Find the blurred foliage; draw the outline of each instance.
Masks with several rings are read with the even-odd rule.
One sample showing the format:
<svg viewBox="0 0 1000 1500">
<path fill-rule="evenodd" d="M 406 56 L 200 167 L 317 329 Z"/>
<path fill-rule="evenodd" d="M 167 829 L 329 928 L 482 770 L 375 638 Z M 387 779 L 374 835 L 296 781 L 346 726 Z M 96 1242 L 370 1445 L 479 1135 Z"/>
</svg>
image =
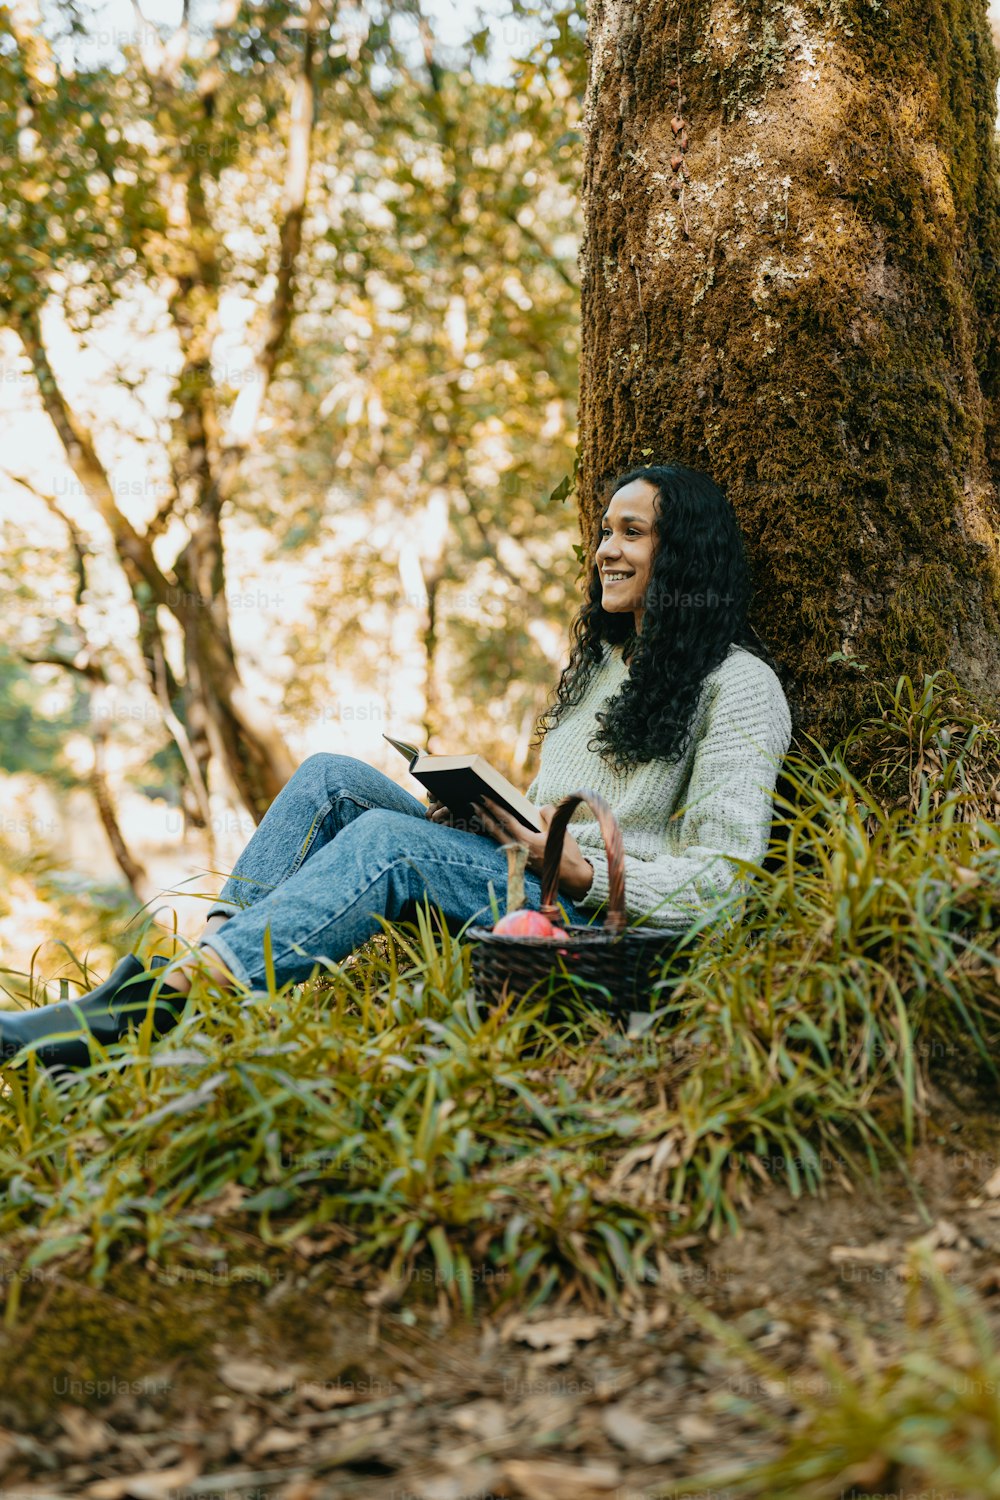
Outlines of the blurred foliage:
<svg viewBox="0 0 1000 1500">
<path fill-rule="evenodd" d="M 134 935 L 126 927 L 135 905 L 124 885 L 106 883 L 68 866 L 50 820 L 24 804 L 8 799 L 0 826 L 0 999 L 5 1004 L 32 993 L 39 1004 L 60 999 L 60 979 L 74 980 L 73 995 L 94 986 L 119 956 L 128 951 Z M 37 945 L 22 961 L 11 960 L 12 938 L 42 913 L 53 936 Z"/>
<path fill-rule="evenodd" d="M 7 774 L 27 773 L 45 778 L 56 787 L 66 790 L 74 783 L 74 777 L 62 754 L 66 736 L 73 726 L 73 711 L 53 718 L 42 711 L 40 701 L 45 695 L 45 684 L 0 642 L 0 765 Z"/>
<path fill-rule="evenodd" d="M 275 623 L 264 650 L 243 648 L 243 662 L 280 691 L 284 730 L 302 729 L 342 697 L 348 670 L 391 702 L 401 674 L 415 671 L 411 646 L 424 644 L 428 721 L 440 743 L 464 745 L 474 720 L 477 746 L 520 780 L 529 780 L 528 735 L 559 667 L 574 597 L 576 509 L 548 498 L 575 464 L 579 124 L 586 70 L 581 8 L 511 6 L 509 25 L 520 44 L 513 80 L 496 81 L 491 61 L 498 15 L 459 49 L 440 48 L 413 2 L 386 4 L 335 9 L 317 56 L 313 158 L 293 318 L 238 493 L 223 515 L 224 534 L 265 548 L 240 586 L 256 591 Z M 218 442 L 247 386 L 249 348 L 263 337 L 278 265 L 289 89 L 301 52 L 301 10 L 285 3 L 240 8 L 230 26 L 216 32 L 217 7 L 193 6 L 189 44 L 168 88 L 178 31 L 135 24 L 112 48 L 96 17 L 66 0 L 43 7 L 32 36 L 0 8 L 0 318 L 30 306 L 72 330 L 80 351 L 115 350 L 106 377 L 73 396 L 108 468 L 138 448 L 146 478 L 117 503 L 140 529 L 176 487 L 168 531 L 177 551 L 198 502 L 183 408 L 192 379 L 208 380 Z M 164 308 L 192 274 L 206 283 L 188 309 L 209 337 L 211 368 L 181 374 Z M 182 768 L 163 731 L 151 732 L 134 782 L 152 788 Z M 1 633 L 13 652 L 49 610 L 29 590 L 6 616 Z M 116 632 L 126 677 L 145 685 L 133 623 Z M 294 576 L 297 623 L 281 621 L 282 583 Z M 95 550 L 107 553 L 101 522 L 82 518 Z"/>
<path fill-rule="evenodd" d="M 282 447 L 260 503 L 279 554 L 319 547 L 327 560 L 326 587 L 314 589 L 309 624 L 290 639 L 297 672 L 286 690 L 286 708 L 305 710 L 323 688 L 330 642 L 384 669 L 386 633 L 399 602 L 416 603 L 421 586 L 434 588 L 443 642 L 433 663 L 447 702 L 437 737 L 453 742 L 475 713 L 481 747 L 519 776 L 525 772 L 508 751 L 509 728 L 533 721 L 553 680 L 572 606 L 577 515 L 549 497 L 573 465 L 578 338 L 576 273 L 579 86 L 546 41 L 522 61 L 514 87 L 476 80 L 468 67 L 445 70 L 435 61 L 401 74 L 368 118 L 355 120 L 326 151 L 330 221 L 313 247 L 319 268 L 309 304 L 296 323 L 297 366 L 284 377 L 274 401 L 292 450 Z M 416 591 L 399 576 L 396 539 L 401 523 L 420 563 Z M 287 491 L 296 467 L 305 479 L 294 504 L 280 513 L 270 497 Z M 340 545 L 329 514 L 331 494 L 354 525 Z M 444 541 L 421 548 L 421 526 L 446 526 Z M 548 625 L 541 648 L 530 629 Z"/>
</svg>

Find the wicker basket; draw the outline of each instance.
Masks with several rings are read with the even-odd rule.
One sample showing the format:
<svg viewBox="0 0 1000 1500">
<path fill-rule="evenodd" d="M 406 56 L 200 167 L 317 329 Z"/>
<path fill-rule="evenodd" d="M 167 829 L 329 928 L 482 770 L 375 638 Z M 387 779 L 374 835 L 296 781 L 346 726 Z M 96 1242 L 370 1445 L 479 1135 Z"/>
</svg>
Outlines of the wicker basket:
<svg viewBox="0 0 1000 1500">
<path fill-rule="evenodd" d="M 486 927 L 469 928 L 466 935 L 472 944 L 472 971 L 477 998 L 496 1005 L 510 996 L 552 999 L 569 991 L 577 998 L 619 1014 L 650 1009 L 652 999 L 661 1004 L 665 997 L 661 989 L 654 998 L 651 985 L 661 976 L 663 960 L 672 953 L 680 941 L 678 933 L 647 926 L 628 927 L 625 911 L 624 856 L 620 829 L 608 803 L 599 795 L 583 787 L 564 798 L 555 809 L 545 845 L 541 881 L 541 912 L 558 925 L 560 916 L 556 900 L 566 826 L 576 807 L 584 801 L 595 814 L 606 849 L 609 873 L 608 909 L 603 927 L 569 927 L 568 939 L 536 938 L 498 934 Z"/>
</svg>

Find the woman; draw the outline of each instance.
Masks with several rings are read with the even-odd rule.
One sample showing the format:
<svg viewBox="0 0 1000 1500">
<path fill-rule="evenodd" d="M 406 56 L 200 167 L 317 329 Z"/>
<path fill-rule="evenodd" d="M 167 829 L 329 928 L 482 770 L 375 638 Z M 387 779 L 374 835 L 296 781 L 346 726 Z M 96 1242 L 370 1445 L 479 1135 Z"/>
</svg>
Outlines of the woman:
<svg viewBox="0 0 1000 1500">
<path fill-rule="evenodd" d="M 586 600 L 573 624 L 571 656 L 539 728 L 543 738 L 539 772 L 527 793 L 547 829 L 556 801 L 578 786 L 589 786 L 609 800 L 623 832 L 628 917 L 652 913 L 654 925 L 681 932 L 708 909 L 730 914 L 744 886 L 727 856 L 759 863 L 767 847 L 775 780 L 792 735 L 789 709 L 772 658 L 748 624 L 749 576 L 736 516 L 719 488 L 703 474 L 675 464 L 633 469 L 612 484 Z M 156 1032 L 168 1031 L 183 1011 L 194 973 L 209 974 L 223 988 L 260 989 L 266 985 L 264 937 L 269 928 L 275 983 L 307 980 L 325 963 L 337 963 L 381 928 L 378 916 L 404 921 L 426 894 L 457 925 L 488 918 L 490 889 L 504 890 L 507 861 L 499 846 L 515 838 L 527 848 L 526 901 L 537 908 L 545 833 L 533 833 L 490 800 L 478 810 L 478 832 L 454 825 L 447 810 L 433 801 L 428 808 L 379 772 L 351 757 L 321 753 L 307 758 L 275 799 L 226 882 L 195 948 L 179 960 L 154 959 L 150 973 L 133 954 L 121 960 L 106 983 L 83 999 L 0 1016 L 2 1056 L 31 1045 L 46 1066 L 80 1067 L 90 1062 L 89 1040 L 116 1041 L 153 1006 Z M 578 808 L 564 843 L 559 887 L 567 923 L 587 925 L 608 896 L 608 873 L 598 826 L 587 808 Z"/>
</svg>

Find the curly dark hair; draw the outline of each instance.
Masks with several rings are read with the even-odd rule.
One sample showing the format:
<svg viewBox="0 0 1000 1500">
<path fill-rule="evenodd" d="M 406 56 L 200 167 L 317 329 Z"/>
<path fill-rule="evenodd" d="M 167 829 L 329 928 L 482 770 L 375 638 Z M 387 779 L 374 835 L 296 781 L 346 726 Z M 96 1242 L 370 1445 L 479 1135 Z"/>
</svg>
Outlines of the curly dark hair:
<svg viewBox="0 0 1000 1500">
<path fill-rule="evenodd" d="M 617 773 L 651 759 L 677 760 L 685 753 L 704 678 L 725 659 L 732 643 L 740 645 L 778 671 L 776 662 L 747 619 L 752 590 L 750 572 L 738 521 L 725 493 L 706 475 L 677 463 L 632 468 L 612 481 L 604 505 L 629 482 L 642 479 L 656 488 L 659 496 L 654 519 L 654 559 L 644 600 L 641 628 L 636 634 L 633 615 L 604 612 L 599 567 L 594 559 L 587 597 L 571 626 L 571 654 L 556 689 L 556 697 L 536 722 L 536 745 L 570 707 L 579 703 L 595 670 L 605 656 L 605 645 L 623 644 L 630 673 L 598 719 L 600 727 L 589 743 Z"/>
</svg>

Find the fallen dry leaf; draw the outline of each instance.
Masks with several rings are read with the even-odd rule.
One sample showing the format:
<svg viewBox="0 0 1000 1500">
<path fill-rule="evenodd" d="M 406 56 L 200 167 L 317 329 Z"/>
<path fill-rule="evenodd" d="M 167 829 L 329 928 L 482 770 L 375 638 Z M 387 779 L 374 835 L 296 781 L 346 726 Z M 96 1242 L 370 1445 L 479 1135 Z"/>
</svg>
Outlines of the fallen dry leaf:
<svg viewBox="0 0 1000 1500">
<path fill-rule="evenodd" d="M 382 1280 L 377 1287 L 365 1293 L 363 1299 L 368 1306 L 377 1309 L 393 1306 L 401 1300 L 409 1285 L 407 1277 L 387 1275 Z"/>
<path fill-rule="evenodd" d="M 511 1336 L 518 1341 L 528 1343 L 532 1348 L 541 1349 L 576 1342 L 586 1342 L 594 1339 L 609 1327 L 608 1319 L 596 1316 L 581 1315 L 572 1317 L 558 1318 L 516 1325 Z"/>
<path fill-rule="evenodd" d="M 576 1345 L 570 1342 L 565 1342 L 537 1351 L 531 1358 L 532 1369 L 543 1369 L 567 1363 L 572 1360 L 576 1352 Z"/>
<path fill-rule="evenodd" d="M 711 1441 L 717 1437 L 717 1430 L 715 1426 L 702 1417 L 694 1413 L 688 1413 L 678 1417 L 676 1424 L 678 1432 L 685 1443 L 692 1445 Z"/>
<path fill-rule="evenodd" d="M 290 1389 L 295 1383 L 296 1373 L 293 1368 L 276 1369 L 260 1361 L 235 1359 L 224 1362 L 219 1368 L 219 1375 L 224 1384 L 234 1391 L 250 1395 L 262 1395 L 275 1394 Z"/>
<path fill-rule="evenodd" d="M 292 1479 L 280 1492 L 280 1500 L 315 1500 L 322 1490 L 322 1484 L 319 1479 L 310 1477 Z"/>
<path fill-rule="evenodd" d="M 981 1192 L 988 1197 L 993 1199 L 1000 1198 L 1000 1166 L 991 1175 L 983 1186 Z"/>
<path fill-rule="evenodd" d="M 509 1419 L 508 1410 L 499 1400 L 484 1398 L 455 1409 L 449 1413 L 450 1421 L 461 1430 L 485 1440 L 499 1438 L 506 1431 Z"/>
<path fill-rule="evenodd" d="M 890 1461 L 880 1454 L 876 1454 L 859 1462 L 844 1471 L 844 1477 L 849 1479 L 853 1485 L 858 1485 L 867 1490 L 876 1485 L 880 1484 L 890 1470 L 891 1466 Z"/>
<path fill-rule="evenodd" d="M 85 1493 L 92 1500 L 176 1500 L 176 1496 L 184 1491 L 200 1473 L 200 1464 L 193 1456 L 181 1464 L 168 1469 L 138 1473 L 131 1476 L 102 1480 L 90 1485 Z"/>
<path fill-rule="evenodd" d="M 120 1477 L 115 1477 L 97 1481 L 86 1487 L 84 1494 L 91 1500 L 126 1500 L 128 1493 L 128 1481 Z"/>
<path fill-rule="evenodd" d="M 107 1451 L 114 1439 L 114 1433 L 104 1422 L 81 1408 L 65 1405 L 60 1408 L 58 1419 L 65 1435 L 57 1443 L 58 1450 L 78 1461 L 87 1461 Z"/>
<path fill-rule="evenodd" d="M 503 1464 L 504 1478 L 517 1487 L 524 1500 L 586 1500 L 618 1487 L 620 1476 L 619 1467 L 611 1462 L 579 1466 L 546 1461 L 509 1460 Z"/>
<path fill-rule="evenodd" d="M 301 1448 L 311 1440 L 308 1433 L 279 1428 L 271 1428 L 264 1432 L 254 1444 L 251 1453 L 254 1460 L 277 1454 L 287 1453 Z"/>
<path fill-rule="evenodd" d="M 950 1275 L 963 1264 L 964 1257 L 959 1250 L 947 1248 L 940 1248 L 929 1251 L 929 1258 L 935 1269 L 944 1275 Z M 921 1273 L 920 1263 L 915 1256 L 896 1267 L 896 1275 L 903 1281 L 914 1281 L 920 1279 Z"/>
<path fill-rule="evenodd" d="M 237 1183 L 231 1181 L 226 1183 L 218 1195 L 204 1205 L 205 1211 L 210 1212 L 217 1217 L 236 1212 L 240 1210 L 243 1201 L 248 1195 L 249 1189 Z"/>
<path fill-rule="evenodd" d="M 308 1259 L 324 1256 L 341 1247 L 352 1238 L 349 1230 L 339 1227 L 335 1230 L 316 1236 L 304 1235 L 294 1241 L 292 1248 L 298 1254 Z"/>
<path fill-rule="evenodd" d="M 471 1496 L 484 1496 L 491 1495 L 500 1478 L 500 1469 L 495 1463 L 478 1463 L 462 1468 L 460 1472 L 438 1474 L 422 1479 L 411 1481 L 413 1500 L 467 1500 Z"/>
<path fill-rule="evenodd" d="M 130 1479 L 128 1492 L 129 1500 L 174 1500 L 200 1473 L 200 1463 L 193 1457 L 170 1469 L 138 1475 Z"/>
<path fill-rule="evenodd" d="M 911 1251 L 925 1250 L 931 1252 L 941 1249 L 953 1249 L 967 1251 L 970 1247 L 970 1242 L 952 1222 L 940 1218 L 930 1231 L 908 1242 L 907 1249 Z"/>
<path fill-rule="evenodd" d="M 229 1440 L 232 1451 L 239 1454 L 245 1453 L 253 1443 L 260 1429 L 260 1421 L 256 1413 L 249 1411 L 241 1411 L 236 1414 L 232 1420 L 229 1429 Z"/>
<path fill-rule="evenodd" d="M 877 1242 L 864 1246 L 853 1246 L 835 1245 L 830 1248 L 829 1257 L 832 1263 L 837 1264 L 852 1262 L 875 1264 L 888 1264 L 898 1253 L 898 1248 L 886 1242 Z"/>
<path fill-rule="evenodd" d="M 601 1415 L 601 1424 L 605 1433 L 612 1442 L 640 1461 L 646 1463 L 657 1463 L 681 1453 L 683 1445 L 673 1434 L 655 1425 L 637 1413 L 624 1402 L 605 1407 Z"/>
</svg>

